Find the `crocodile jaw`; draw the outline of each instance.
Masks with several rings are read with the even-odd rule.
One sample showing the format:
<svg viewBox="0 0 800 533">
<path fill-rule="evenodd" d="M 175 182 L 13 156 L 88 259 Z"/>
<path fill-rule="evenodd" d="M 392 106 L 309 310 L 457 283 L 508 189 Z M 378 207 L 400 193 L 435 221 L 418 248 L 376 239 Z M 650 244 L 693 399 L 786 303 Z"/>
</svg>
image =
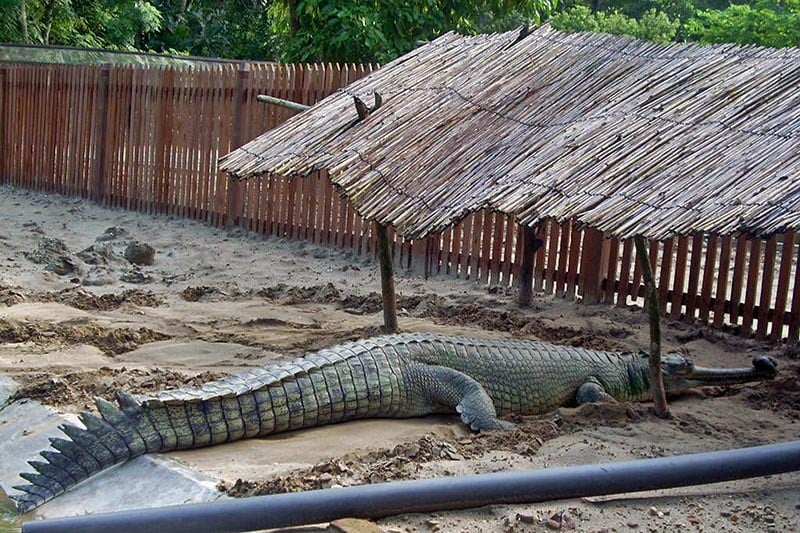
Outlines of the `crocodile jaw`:
<svg viewBox="0 0 800 533">
<path fill-rule="evenodd" d="M 674 354 L 666 356 L 662 366 L 665 389 L 669 393 L 676 393 L 692 388 L 706 386 L 717 386 L 739 384 L 757 381 L 772 380 L 777 374 L 777 362 L 769 356 L 758 356 L 754 357 L 752 366 L 748 368 L 709 368 L 697 366 L 684 358 Z"/>
</svg>

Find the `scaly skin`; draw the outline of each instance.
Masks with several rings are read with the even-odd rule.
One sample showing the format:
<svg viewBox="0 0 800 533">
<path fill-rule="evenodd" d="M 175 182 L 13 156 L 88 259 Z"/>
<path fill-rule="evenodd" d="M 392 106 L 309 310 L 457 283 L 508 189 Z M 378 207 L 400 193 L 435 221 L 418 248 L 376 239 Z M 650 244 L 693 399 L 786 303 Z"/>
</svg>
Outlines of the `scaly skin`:
<svg viewBox="0 0 800 533">
<path fill-rule="evenodd" d="M 54 449 L 40 453 L 47 460 L 30 462 L 37 473 L 21 474 L 31 484 L 17 487 L 22 493 L 14 496 L 19 512 L 27 512 L 105 468 L 147 453 L 202 447 L 257 436 L 363 418 L 378 417 L 402 418 L 457 411 L 465 423 L 475 431 L 512 427 L 496 417 L 512 413 L 524 415 L 543 413 L 561 406 L 592 401 L 643 401 L 651 398 L 647 357 L 643 354 L 604 352 L 523 340 L 486 340 L 430 334 L 404 334 L 379 337 L 345 344 L 308 355 L 285 364 L 257 368 L 207 384 L 201 388 L 164 391 L 153 397 L 136 397 L 124 392 L 117 393 L 118 406 L 100 398 L 95 400 L 100 416 L 83 411 L 80 417 L 87 429 L 66 425 L 60 427 L 70 439 L 50 439 Z M 774 360 L 764 357 L 754 360 L 754 368 L 721 370 L 700 369 L 674 353 L 664 357 L 665 386 L 673 393 L 695 386 L 736 383 L 773 378 L 776 372 Z"/>
</svg>

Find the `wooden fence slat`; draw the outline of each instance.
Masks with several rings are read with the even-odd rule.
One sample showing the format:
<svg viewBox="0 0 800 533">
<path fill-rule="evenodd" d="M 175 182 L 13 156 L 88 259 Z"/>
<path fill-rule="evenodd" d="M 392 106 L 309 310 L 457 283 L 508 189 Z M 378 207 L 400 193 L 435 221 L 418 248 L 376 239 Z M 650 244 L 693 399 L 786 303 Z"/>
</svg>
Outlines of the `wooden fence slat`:
<svg viewBox="0 0 800 533">
<path fill-rule="evenodd" d="M 8 135 L 7 130 L 9 125 L 8 108 L 9 97 L 8 82 L 8 66 L 0 63 L 0 184 L 4 184 L 8 178 L 7 164 L 7 160 L 10 150 L 7 143 Z"/>
<path fill-rule="evenodd" d="M 451 263 L 453 259 L 452 248 L 452 242 L 455 225 L 451 225 L 450 227 L 445 229 L 442 233 L 442 240 L 441 259 L 437 273 L 449 275 L 451 270 Z"/>
<path fill-rule="evenodd" d="M 490 276 L 489 272 L 491 268 L 492 242 L 492 236 L 495 230 L 494 226 L 495 220 L 494 214 L 491 211 L 483 210 L 483 220 L 481 226 L 481 235 L 482 239 L 479 256 L 480 272 L 480 282 L 486 284 L 489 282 Z"/>
<path fill-rule="evenodd" d="M 494 233 L 492 238 L 491 261 L 491 266 L 488 270 L 489 274 L 486 280 L 496 285 L 500 283 L 500 276 L 502 264 L 501 257 L 504 243 L 503 238 L 505 231 L 506 216 L 501 213 L 494 213 Z"/>
<path fill-rule="evenodd" d="M 31 111 L 33 115 L 34 129 L 30 131 L 29 146 L 31 146 L 31 164 L 34 189 L 38 191 L 43 191 L 42 169 L 41 166 L 43 159 L 41 152 L 42 144 L 37 135 L 34 143 L 34 132 L 42 132 L 44 128 L 45 113 L 43 112 L 48 91 L 45 89 L 46 81 L 46 69 L 34 69 L 35 105 Z"/>
<path fill-rule="evenodd" d="M 558 245 L 560 234 L 560 226 L 553 220 L 548 220 L 549 233 L 546 245 L 547 259 L 545 287 L 545 291 L 549 294 L 554 294 L 556 290 L 557 268 L 556 263 L 558 255 Z M 518 242 L 523 240 L 520 236 L 520 232 L 518 232 Z M 520 263 L 518 259 L 515 263 Z M 520 255 L 515 256 L 519 259 Z"/>
<path fill-rule="evenodd" d="M 202 88 L 201 82 L 202 78 L 201 71 L 194 70 L 192 74 L 191 97 L 188 112 L 190 123 L 191 138 L 189 142 L 189 148 L 187 184 L 185 195 L 185 199 L 181 208 L 184 217 L 195 218 L 197 210 L 198 185 L 201 169 L 200 159 L 203 155 L 195 148 L 201 145 L 202 129 L 202 112 L 203 100 L 201 92 L 198 88 Z M 255 200 L 254 219 L 258 215 L 261 197 L 257 196 Z M 256 190 L 261 191 L 261 179 L 256 179 Z M 256 219 L 253 224 L 253 229 L 255 230 Z"/>
<path fill-rule="evenodd" d="M 619 248 L 620 244 L 617 238 L 610 238 L 605 246 L 608 248 L 606 265 L 605 270 L 606 271 L 605 278 L 604 302 L 610 304 L 614 304 L 615 299 L 617 282 L 617 275 L 619 263 Z"/>
<path fill-rule="evenodd" d="M 570 220 L 561 225 L 560 230 L 560 238 L 558 254 L 558 264 L 556 278 L 555 294 L 559 297 L 564 297 L 566 293 L 567 274 L 569 269 L 570 249 L 570 240 L 572 236 L 572 221 Z"/>
<path fill-rule="evenodd" d="M 704 236 L 702 233 L 694 233 L 692 237 L 691 252 L 689 270 L 688 286 L 686 291 L 687 297 L 685 302 L 686 306 L 686 310 L 685 319 L 690 322 L 694 320 L 698 304 L 698 291 L 703 254 Z"/>
<path fill-rule="evenodd" d="M 688 238 L 681 235 L 678 239 L 678 243 L 675 267 L 675 274 L 673 283 L 671 303 L 670 317 L 676 319 L 681 317 L 684 300 L 685 280 L 685 276 L 687 268 L 688 248 Z"/>
<path fill-rule="evenodd" d="M 673 261 L 674 239 L 670 238 L 663 242 L 662 253 L 659 276 L 659 308 L 661 315 L 665 315 L 668 301 L 669 283 L 671 278 Z"/>
<path fill-rule="evenodd" d="M 448 273 L 449 274 L 455 277 L 459 277 L 461 255 L 463 252 L 462 242 L 463 238 L 463 229 L 464 225 L 463 220 L 453 226 L 452 230 L 450 263 Z"/>
<path fill-rule="evenodd" d="M 760 265 L 761 261 L 761 240 L 757 239 L 750 240 L 750 252 L 748 258 L 747 280 L 744 307 L 742 315 L 742 335 L 749 336 L 752 334 L 752 327 L 755 311 L 756 296 L 758 291 Z"/>
<path fill-rule="evenodd" d="M 777 235 L 773 235 L 766 243 L 764 251 L 764 260 L 762 273 L 761 292 L 759 302 L 759 311 L 757 316 L 756 335 L 757 339 L 762 339 L 766 338 L 769 324 L 770 311 L 772 304 L 772 292 L 775 268 L 777 247 Z"/>
<path fill-rule="evenodd" d="M 711 295 L 714 282 L 714 277 L 719 270 L 716 264 L 717 253 L 719 238 L 717 235 L 711 235 L 708 240 L 700 295 L 699 312 L 700 319 L 704 324 L 708 323 L 711 309 Z"/>
<path fill-rule="evenodd" d="M 789 253 L 794 257 L 795 263 L 795 272 L 792 296 L 792 300 L 789 326 L 788 331 L 788 338 L 789 342 L 797 342 L 800 335 L 800 247 L 798 247 L 797 255 L 795 255 L 793 251 Z"/>
<path fill-rule="evenodd" d="M 741 313 L 741 298 L 743 287 L 743 281 L 745 277 L 745 271 L 748 243 L 747 237 L 742 234 L 737 240 L 732 282 L 730 312 L 730 323 L 735 326 Z"/>
<path fill-rule="evenodd" d="M 472 228 L 475 215 L 476 214 L 472 213 L 462 221 L 462 238 L 461 245 L 460 268 L 460 277 L 467 279 L 469 279 L 469 262 L 472 249 L 471 250 L 472 236 Z"/>
<path fill-rule="evenodd" d="M 480 270 L 482 266 L 481 261 L 481 249 L 483 226 L 485 211 L 478 211 L 473 214 L 472 240 L 471 240 L 469 250 L 470 262 L 468 279 L 479 280 Z"/>
<path fill-rule="evenodd" d="M 717 280 L 714 305 L 714 326 L 718 328 L 722 328 L 724 321 L 726 302 L 728 297 L 730 262 L 731 257 L 732 239 L 731 235 L 724 235 L 721 241 L 719 268 L 717 274 Z"/>
<path fill-rule="evenodd" d="M 621 261 L 619 280 L 619 286 L 617 291 L 618 295 L 617 306 L 622 307 L 627 307 L 627 298 L 629 294 L 629 288 L 631 261 L 634 259 L 632 252 L 633 248 L 633 241 L 629 239 L 624 241 L 623 242 L 623 249 Z"/>
<path fill-rule="evenodd" d="M 789 285 L 794 255 L 794 247 L 796 234 L 793 232 L 788 232 L 781 235 L 781 257 L 776 295 L 775 310 L 772 321 L 772 327 L 770 335 L 770 340 L 775 341 L 780 340 L 783 336 L 783 326 L 786 322 L 785 315 L 789 293 Z"/>
</svg>

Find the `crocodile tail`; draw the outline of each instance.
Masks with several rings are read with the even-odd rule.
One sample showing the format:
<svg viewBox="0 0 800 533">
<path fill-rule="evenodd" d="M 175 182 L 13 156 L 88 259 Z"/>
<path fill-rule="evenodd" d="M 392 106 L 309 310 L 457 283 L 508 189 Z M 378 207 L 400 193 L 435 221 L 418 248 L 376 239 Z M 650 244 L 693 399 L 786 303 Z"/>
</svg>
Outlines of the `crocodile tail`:
<svg viewBox="0 0 800 533">
<path fill-rule="evenodd" d="M 115 464 L 122 463 L 151 451 L 158 451 L 162 445 L 162 440 L 157 430 L 141 405 L 129 394 L 120 392 L 117 396 L 119 407 L 99 397 L 95 402 L 100 416 L 87 411 L 80 412 L 79 418 L 85 428 L 65 424 L 58 427 L 70 439 L 58 438 L 49 439 L 53 449 L 40 452 L 45 461 L 29 461 L 35 472 L 19 474 L 30 484 L 13 487 L 21 493 L 9 496 L 15 501 L 19 513 L 25 513 L 54 498 L 96 473 Z"/>
<path fill-rule="evenodd" d="M 101 398 L 95 399 L 98 415 L 84 410 L 79 417 L 85 428 L 67 424 L 58 427 L 68 438 L 50 438 L 52 449 L 40 452 L 45 461 L 29 461 L 35 472 L 19 474 L 30 483 L 13 487 L 21 492 L 12 496 L 20 513 L 25 513 L 63 493 L 89 477 L 113 465 L 123 463 L 143 454 L 201 447 L 237 440 L 287 429 L 289 424 L 286 390 L 281 384 L 281 378 L 292 382 L 304 368 L 288 366 L 269 369 L 255 369 L 244 375 L 232 376 L 206 384 L 200 389 L 181 389 L 163 392 L 153 397 L 134 397 L 123 390 L 116 394 L 118 406 Z M 261 407 L 266 411 L 262 420 Z"/>
</svg>

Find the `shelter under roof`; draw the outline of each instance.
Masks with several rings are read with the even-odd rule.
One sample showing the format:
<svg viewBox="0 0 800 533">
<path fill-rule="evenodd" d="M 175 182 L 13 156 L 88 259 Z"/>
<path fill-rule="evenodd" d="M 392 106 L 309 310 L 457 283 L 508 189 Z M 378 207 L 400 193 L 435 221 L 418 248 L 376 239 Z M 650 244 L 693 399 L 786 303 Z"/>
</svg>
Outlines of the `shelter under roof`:
<svg viewBox="0 0 800 533">
<path fill-rule="evenodd" d="M 591 33 L 563 34 L 544 25 L 526 35 L 525 31 L 467 37 L 449 33 L 379 69 L 222 158 L 222 168 L 241 180 L 269 173 L 293 177 L 324 169 L 363 217 L 394 226 L 404 237 L 419 238 L 442 229 L 483 207 L 514 215 L 521 224 L 532 225 L 547 217 L 562 221 L 570 218 L 621 238 L 639 235 L 658 240 L 689 232 L 748 233 L 760 237 L 789 230 L 800 231 L 800 50 L 687 44 L 659 45 L 623 37 Z M 383 104 L 360 121 L 353 96 L 371 104 L 377 91 Z"/>
</svg>

